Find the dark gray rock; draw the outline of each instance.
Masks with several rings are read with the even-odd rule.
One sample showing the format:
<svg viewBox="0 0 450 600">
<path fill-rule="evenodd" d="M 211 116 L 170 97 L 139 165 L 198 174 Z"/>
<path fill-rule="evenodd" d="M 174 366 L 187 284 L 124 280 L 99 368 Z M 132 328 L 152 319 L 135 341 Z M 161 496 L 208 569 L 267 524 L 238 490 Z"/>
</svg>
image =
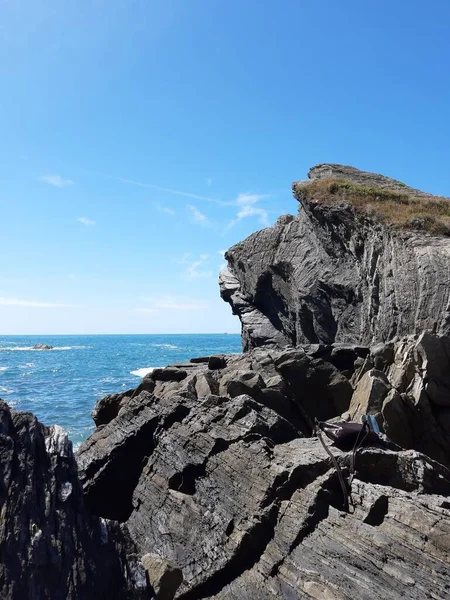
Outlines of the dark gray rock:
<svg viewBox="0 0 450 600">
<path fill-rule="evenodd" d="M 33 346 L 34 351 L 35 350 L 52 350 L 53 348 L 53 346 L 51 345 L 39 343 L 38 343 Z"/>
<path fill-rule="evenodd" d="M 135 547 L 124 529 L 117 523 L 92 516 L 86 511 L 71 444 L 63 430 L 59 426 L 48 427 L 42 426 L 32 414 L 11 411 L 4 402 L 0 401 L 0 550 L 1 554 L 0 571 L 1 598 L 5 600 L 44 599 L 50 600 L 110 598 L 114 599 L 143 598 L 147 583 L 138 574 L 143 571 L 135 554 Z"/>
<path fill-rule="evenodd" d="M 185 370 L 172 367 L 168 367 L 164 368 L 158 368 L 153 370 L 150 375 L 150 378 L 156 381 L 160 381 L 167 382 L 172 381 L 179 382 L 187 377 L 187 373 Z"/>
<path fill-rule="evenodd" d="M 357 212 L 349 205 L 328 205 L 307 200 L 300 184 L 294 184 L 294 194 L 300 202 L 299 215 L 280 218 L 274 226 L 255 233 L 226 252 L 228 268 L 220 274 L 221 294 L 241 320 L 244 350 L 260 346 L 278 346 L 340 342 L 367 346 L 427 330 L 450 334 L 449 270 L 450 266 L 450 240 L 445 237 L 435 237 L 410 231 L 396 230 Z M 396 188 L 392 180 L 337 165 L 322 165 L 316 170 L 312 170 L 312 177 L 334 177 L 340 171 L 353 182 Z"/>
<path fill-rule="evenodd" d="M 226 368 L 227 365 L 226 360 L 224 356 L 211 356 L 209 359 L 208 364 L 208 368 L 212 370 L 215 369 L 221 369 Z"/>
<path fill-rule="evenodd" d="M 352 511 L 343 511 L 343 498 L 337 475 L 317 438 L 299 438 L 287 420 L 249 396 L 189 398 L 171 396 L 161 401 L 143 392 L 124 408 L 121 415 L 93 435 L 80 451 L 79 462 L 87 498 L 110 498 L 112 488 L 122 493 L 126 489 L 121 478 L 123 457 L 129 456 L 132 439 L 141 437 L 140 453 L 133 455 L 133 464 L 140 463 L 139 473 L 126 491 L 126 524 L 141 556 L 151 552 L 182 571 L 183 582 L 174 596 L 183 600 L 239 598 L 259 599 L 276 598 L 351 598 L 397 600 L 406 597 L 421 600 L 431 588 L 436 598 L 446 598 L 450 573 L 450 505 L 444 496 L 450 494 L 450 473 L 442 466 L 414 451 L 398 452 L 368 448 L 356 454 L 355 477 L 351 489 Z M 332 449 L 345 475 L 348 471 L 352 454 Z M 275 377 L 271 382 L 275 390 L 282 382 Z M 153 423 L 145 436 L 141 434 L 147 423 Z"/>
</svg>

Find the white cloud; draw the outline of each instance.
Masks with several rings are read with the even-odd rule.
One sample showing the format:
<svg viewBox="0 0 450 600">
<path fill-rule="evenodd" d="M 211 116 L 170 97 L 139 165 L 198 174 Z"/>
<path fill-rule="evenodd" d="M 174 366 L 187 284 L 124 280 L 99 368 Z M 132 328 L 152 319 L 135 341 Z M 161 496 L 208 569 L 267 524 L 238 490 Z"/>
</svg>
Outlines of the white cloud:
<svg viewBox="0 0 450 600">
<path fill-rule="evenodd" d="M 191 211 L 192 217 L 195 223 L 203 225 L 209 225 L 209 221 L 206 215 L 201 212 L 194 206 L 189 204 L 187 208 Z"/>
<path fill-rule="evenodd" d="M 192 253 L 188 252 L 184 252 L 182 257 L 179 259 L 175 261 L 175 262 L 179 264 L 184 265 L 189 263 L 192 256 Z"/>
<path fill-rule="evenodd" d="M 96 222 L 92 220 L 85 217 L 80 217 L 76 220 L 86 226 L 93 226 L 97 223 Z"/>
<path fill-rule="evenodd" d="M 74 184 L 74 181 L 73 181 L 69 179 L 64 179 L 59 175 L 45 175 L 41 177 L 41 180 L 51 185 L 61 188 L 63 188 Z"/>
<path fill-rule="evenodd" d="M 20 300 L 13 298 L 0 297 L 0 305 L 5 306 L 28 307 L 51 308 L 79 308 L 79 305 L 75 305 L 71 304 L 50 302 L 44 302 L 28 300 Z"/>
<path fill-rule="evenodd" d="M 211 187 L 213 183 L 213 179 L 212 178 L 208 178 L 207 181 L 208 188 L 209 187 Z"/>
<path fill-rule="evenodd" d="M 238 211 L 237 216 L 238 221 L 244 218 L 254 216 L 258 216 L 258 220 L 262 225 L 269 226 L 268 213 L 265 209 L 249 205 L 245 205 Z"/>
<path fill-rule="evenodd" d="M 256 194 L 248 193 L 244 193 L 238 195 L 235 202 L 238 206 L 255 204 L 261 200 L 268 197 L 267 195 Z"/>
<path fill-rule="evenodd" d="M 218 254 L 223 257 L 224 257 L 226 250 L 218 250 L 217 253 Z"/>
<path fill-rule="evenodd" d="M 204 269 L 209 261 L 209 255 L 201 254 L 199 259 L 194 261 L 190 263 L 184 271 L 182 275 L 183 278 L 192 280 L 202 278 L 207 278 L 212 277 L 213 273 L 209 268 Z"/>
<path fill-rule="evenodd" d="M 168 214 L 172 216 L 173 216 L 177 213 L 174 210 L 158 203 L 155 203 L 154 205 L 155 207 L 159 212 Z"/>
<path fill-rule="evenodd" d="M 204 310 L 209 308 L 207 303 L 196 301 L 190 298 L 171 296 L 162 296 L 157 298 L 149 298 L 150 306 L 142 308 L 134 309 L 134 312 L 158 312 L 162 310 L 175 310 L 179 311 L 190 310 Z"/>
<path fill-rule="evenodd" d="M 238 211 L 235 218 L 231 220 L 225 228 L 224 233 L 234 226 L 243 219 L 249 217 L 257 217 L 260 224 L 264 226 L 269 226 L 268 211 L 265 209 L 255 205 L 261 200 L 268 197 L 268 195 L 255 194 L 251 193 L 242 193 L 238 195 L 234 204 L 239 207 Z"/>
</svg>

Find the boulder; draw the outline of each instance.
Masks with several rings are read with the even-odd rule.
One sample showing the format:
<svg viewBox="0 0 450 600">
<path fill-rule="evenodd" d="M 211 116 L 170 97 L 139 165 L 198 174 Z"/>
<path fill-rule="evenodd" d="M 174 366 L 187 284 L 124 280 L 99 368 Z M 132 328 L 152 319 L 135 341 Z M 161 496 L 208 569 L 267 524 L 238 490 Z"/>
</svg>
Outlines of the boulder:
<svg viewBox="0 0 450 600">
<path fill-rule="evenodd" d="M 47 344 L 38 343 L 33 346 L 34 351 L 35 350 L 52 350 L 54 346 Z"/>
<path fill-rule="evenodd" d="M 167 367 L 165 368 L 158 368 L 154 369 L 150 375 L 151 379 L 155 381 L 172 382 L 179 382 L 187 377 L 187 372 L 182 369 L 178 369 L 174 367 Z"/>
<path fill-rule="evenodd" d="M 352 420 L 360 422 L 363 415 L 370 414 L 375 416 L 379 416 L 385 399 L 391 389 L 391 386 L 387 377 L 380 371 L 373 369 L 364 374 L 358 384 L 352 396 L 348 411 Z"/>
<path fill-rule="evenodd" d="M 159 555 L 147 553 L 142 557 L 141 561 L 145 569 L 147 577 L 153 593 L 155 600 L 173 600 L 177 591 L 183 580 L 182 571 L 175 565 L 163 559 Z"/>
<path fill-rule="evenodd" d="M 222 369 L 226 368 L 227 365 L 226 360 L 224 356 L 211 356 L 209 359 L 208 363 L 208 367 L 210 370 L 217 369 Z"/>
</svg>

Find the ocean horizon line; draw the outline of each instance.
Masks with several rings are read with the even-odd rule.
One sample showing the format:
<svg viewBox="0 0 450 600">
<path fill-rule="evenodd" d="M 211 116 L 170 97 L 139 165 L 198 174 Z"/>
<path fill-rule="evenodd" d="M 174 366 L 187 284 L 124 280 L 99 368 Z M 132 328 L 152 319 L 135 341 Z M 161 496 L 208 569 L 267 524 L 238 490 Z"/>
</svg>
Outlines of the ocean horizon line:
<svg viewBox="0 0 450 600">
<path fill-rule="evenodd" d="M 79 333 L 55 333 L 29 334 L 25 333 L 13 334 L 4 334 L 0 333 L 0 338 L 9 337 L 69 337 L 110 336 L 180 336 L 203 335 L 242 335 L 238 332 L 193 332 L 189 333 Z"/>
</svg>

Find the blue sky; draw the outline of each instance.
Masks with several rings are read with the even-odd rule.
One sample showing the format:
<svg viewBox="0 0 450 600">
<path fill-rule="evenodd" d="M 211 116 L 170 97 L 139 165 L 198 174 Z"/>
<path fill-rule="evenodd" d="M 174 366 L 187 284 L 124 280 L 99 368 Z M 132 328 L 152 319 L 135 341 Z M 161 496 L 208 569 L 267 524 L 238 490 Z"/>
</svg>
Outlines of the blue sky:
<svg viewBox="0 0 450 600">
<path fill-rule="evenodd" d="M 0 334 L 238 332 L 239 323 L 219 297 L 216 277 L 223 262 L 221 252 L 257 229 L 273 223 L 279 215 L 298 210 L 289 190 L 292 180 L 305 178 L 308 167 L 320 162 L 339 162 L 383 173 L 434 193 L 450 195 L 449 155 L 450 57 L 450 2 L 388 1 L 274 0 L 3 0 L 0 4 L 0 134 Z"/>
</svg>

